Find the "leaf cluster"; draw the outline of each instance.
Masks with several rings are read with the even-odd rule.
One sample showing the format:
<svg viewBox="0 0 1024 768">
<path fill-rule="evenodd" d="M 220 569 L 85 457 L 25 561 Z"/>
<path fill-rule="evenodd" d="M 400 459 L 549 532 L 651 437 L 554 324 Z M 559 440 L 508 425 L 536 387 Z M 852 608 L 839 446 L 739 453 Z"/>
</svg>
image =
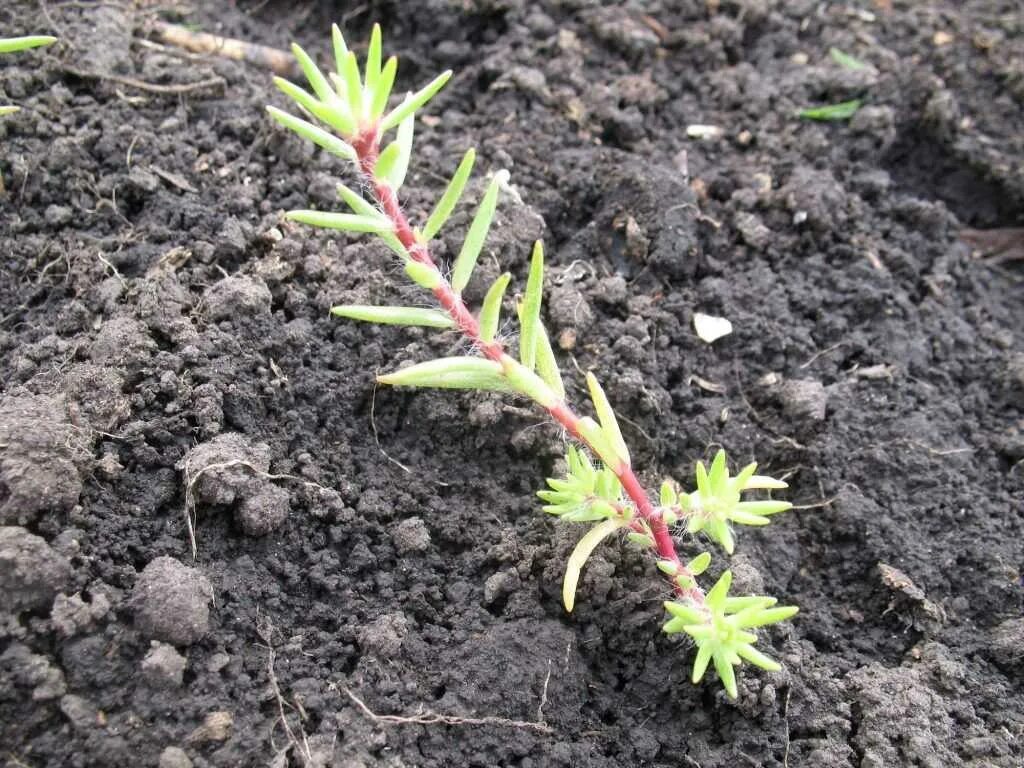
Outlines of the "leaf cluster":
<svg viewBox="0 0 1024 768">
<path fill-rule="evenodd" d="M 567 522 L 594 522 L 617 516 L 622 516 L 622 487 L 615 473 L 603 466 L 594 466 L 584 451 L 570 445 L 566 457 L 567 473 L 564 479 L 547 478 L 550 490 L 541 490 L 536 494 L 548 504 L 542 507 L 544 512 L 557 516 Z"/>
<path fill-rule="evenodd" d="M 696 463 L 696 478 L 697 490 L 689 494 L 679 494 L 671 483 L 662 484 L 661 501 L 663 506 L 687 521 L 687 532 L 692 533 L 703 532 L 730 554 L 734 552 L 735 542 L 730 523 L 755 526 L 769 525 L 770 516 L 791 509 L 792 503 L 776 500 L 740 500 L 744 491 L 759 489 L 786 489 L 786 482 L 769 477 L 756 475 L 757 463 L 748 464 L 734 477 L 730 476 L 725 450 L 718 450 L 709 470 L 703 462 Z"/>
<path fill-rule="evenodd" d="M 777 599 L 765 596 L 730 597 L 728 593 L 733 575 L 727 569 L 720 577 L 713 588 L 708 592 L 702 606 L 680 601 L 667 601 L 664 605 L 671 617 L 662 628 L 668 634 L 685 633 L 693 639 L 698 649 L 693 668 L 692 681 L 696 684 L 701 680 L 711 661 L 730 698 L 737 698 L 735 667 L 745 661 L 769 671 L 778 671 L 781 667 L 777 662 L 753 647 L 758 637 L 747 630 L 780 622 L 790 618 L 799 611 L 795 606 L 776 606 Z"/>
</svg>

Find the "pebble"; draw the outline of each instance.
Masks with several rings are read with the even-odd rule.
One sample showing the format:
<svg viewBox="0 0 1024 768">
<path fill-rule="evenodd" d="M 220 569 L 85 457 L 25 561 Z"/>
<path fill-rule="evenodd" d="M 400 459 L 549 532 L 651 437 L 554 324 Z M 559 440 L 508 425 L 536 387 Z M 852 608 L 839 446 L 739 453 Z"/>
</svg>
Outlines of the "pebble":
<svg viewBox="0 0 1024 768">
<path fill-rule="evenodd" d="M 409 622 L 402 613 L 394 613 L 381 616 L 366 626 L 360 631 L 358 639 L 363 652 L 374 653 L 380 657 L 385 658 L 396 655 L 400 649 L 404 638 L 409 630 Z"/>
<path fill-rule="evenodd" d="M 520 578 L 515 568 L 510 568 L 494 574 L 486 580 L 484 587 L 484 605 L 490 605 L 518 590 L 520 586 Z"/>
<path fill-rule="evenodd" d="M 153 686 L 159 688 L 176 688 L 182 685 L 184 672 L 188 661 L 172 646 L 165 643 L 153 642 L 149 651 L 141 662 L 141 668 L 144 678 Z"/>
<path fill-rule="evenodd" d="M 72 569 L 69 561 L 50 547 L 45 540 L 18 526 L 0 526 L 0 609 L 13 612 L 45 606 L 51 602 L 56 594 L 66 585 L 72 574 Z"/>
<path fill-rule="evenodd" d="M 168 746 L 162 752 L 159 758 L 158 768 L 192 768 L 193 763 L 181 748 L 173 746 Z"/>
<path fill-rule="evenodd" d="M 236 512 L 236 520 L 247 535 L 256 537 L 263 536 L 279 528 L 289 514 L 290 496 L 287 490 L 266 482 L 254 493 L 243 499 Z"/>
<path fill-rule="evenodd" d="M 431 541 L 429 531 L 422 519 L 415 517 L 403 520 L 395 527 L 392 534 L 392 539 L 398 553 L 402 555 L 414 552 L 424 552 L 430 547 Z"/>
<path fill-rule="evenodd" d="M 208 314 L 213 321 L 231 319 L 241 316 L 253 316 L 270 313 L 272 298 L 270 290 L 262 280 L 246 276 L 230 276 L 220 280 L 206 291 L 205 298 Z"/>
<path fill-rule="evenodd" d="M 136 626 L 144 636 L 179 646 L 188 646 L 200 640 L 209 629 L 209 604 L 213 598 L 213 588 L 209 581 L 196 569 L 187 567 L 171 557 L 161 556 L 150 562 L 141 573 L 135 585 L 131 599 Z"/>
<path fill-rule="evenodd" d="M 816 421 L 821 422 L 826 418 L 827 400 L 827 394 L 823 385 L 820 381 L 795 379 L 783 382 L 779 393 L 781 405 L 786 415 L 796 420 Z"/>
</svg>

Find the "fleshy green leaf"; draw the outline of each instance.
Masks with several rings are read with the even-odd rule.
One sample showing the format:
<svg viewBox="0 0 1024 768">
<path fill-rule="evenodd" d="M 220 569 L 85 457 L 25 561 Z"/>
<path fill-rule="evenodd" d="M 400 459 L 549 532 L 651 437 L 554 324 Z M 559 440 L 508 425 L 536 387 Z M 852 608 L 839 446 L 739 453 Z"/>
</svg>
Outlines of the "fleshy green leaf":
<svg viewBox="0 0 1024 768">
<path fill-rule="evenodd" d="M 310 210 L 294 210 L 284 214 L 288 219 L 316 227 L 336 229 L 355 232 L 374 233 L 382 233 L 390 231 L 393 226 L 389 220 L 381 216 L 370 216 Z"/>
<path fill-rule="evenodd" d="M 792 506 L 791 502 L 776 500 L 761 500 L 757 501 L 748 501 L 740 502 L 737 506 L 738 510 L 751 514 L 762 516 L 774 515 L 789 510 Z"/>
<path fill-rule="evenodd" d="M 396 136 L 396 142 L 400 147 L 400 153 L 398 161 L 389 176 L 392 188 L 397 191 L 403 185 L 406 175 L 412 150 L 414 131 L 414 115 L 411 115 L 399 125 Z"/>
<path fill-rule="evenodd" d="M 712 656 L 713 648 L 708 644 L 700 646 L 695 660 L 692 677 L 692 681 L 695 685 L 700 682 L 704 675 Z"/>
<path fill-rule="evenodd" d="M 695 476 L 699 494 L 704 498 L 711 498 L 713 495 L 710 485 L 706 466 L 704 465 L 703 461 L 697 461 L 695 468 Z"/>
<path fill-rule="evenodd" d="M 397 60 L 396 56 L 391 56 L 385 64 L 372 95 L 369 118 L 374 121 L 379 120 L 385 109 L 395 80 L 397 69 Z"/>
<path fill-rule="evenodd" d="M 393 141 L 386 147 L 379 154 L 374 167 L 374 176 L 377 180 L 386 182 L 390 174 L 398 162 L 401 151 L 401 147 L 397 141 Z"/>
<path fill-rule="evenodd" d="M 541 323 L 538 330 L 536 363 L 537 372 L 540 376 L 560 398 L 565 398 L 565 389 L 555 356 L 546 330 Z"/>
<path fill-rule="evenodd" d="M 746 482 L 743 487 L 743 490 L 753 490 L 757 489 L 776 490 L 780 490 L 788 488 L 788 484 L 780 480 L 765 476 L 753 475 Z"/>
<path fill-rule="evenodd" d="M 591 417 L 582 417 L 577 424 L 577 429 L 582 438 L 590 447 L 606 464 L 615 465 L 621 460 L 611 444 L 602 428 Z"/>
<path fill-rule="evenodd" d="M 727 692 L 730 697 L 735 699 L 738 694 L 734 667 L 724 653 L 720 651 L 713 654 L 713 658 L 716 671 Z"/>
<path fill-rule="evenodd" d="M 767 671 L 777 671 L 781 669 L 781 665 L 773 659 L 757 650 L 749 645 L 742 645 L 737 648 L 736 652 L 740 657 L 753 664 Z"/>
<path fill-rule="evenodd" d="M 804 119 L 819 121 L 839 121 L 849 119 L 858 111 L 862 104 L 862 99 L 856 99 L 838 103 L 831 105 L 809 108 L 799 111 L 798 116 Z"/>
<path fill-rule="evenodd" d="M 797 606 L 782 606 L 778 607 L 762 609 L 748 616 L 746 616 L 737 624 L 742 628 L 754 628 L 780 622 L 788 619 L 797 614 L 799 610 Z"/>
<path fill-rule="evenodd" d="M 562 596 L 566 610 L 571 613 L 574 607 L 576 589 L 582 568 L 598 545 L 608 536 L 624 525 L 622 521 L 614 519 L 608 519 L 594 526 L 580 539 L 568 560 L 563 582 Z"/>
<path fill-rule="evenodd" d="M 859 59 L 832 46 L 829 50 L 830 57 L 841 67 L 852 70 L 858 70 L 865 69 L 869 66 Z"/>
<path fill-rule="evenodd" d="M 479 318 L 480 334 L 481 341 L 486 344 L 492 342 L 495 338 L 500 318 L 501 305 L 504 294 L 511 278 L 511 273 L 505 273 L 496 279 L 488 291 L 483 302 Z"/>
<path fill-rule="evenodd" d="M 456 293 L 460 293 L 468 283 L 485 240 L 495 212 L 500 186 L 508 182 L 509 175 L 507 171 L 501 169 L 494 176 L 479 206 L 468 231 L 465 240 L 453 266 L 451 284 Z"/>
<path fill-rule="evenodd" d="M 366 56 L 364 81 L 367 94 L 372 98 L 375 94 L 378 83 L 381 75 L 382 45 L 380 24 L 374 23 Z"/>
<path fill-rule="evenodd" d="M 363 92 L 356 55 L 353 51 L 349 51 L 341 62 L 341 75 L 345 84 L 346 96 L 351 112 L 358 122 L 363 113 Z"/>
<path fill-rule="evenodd" d="M 711 561 L 711 555 L 707 552 L 703 552 L 691 560 L 687 565 L 687 569 L 695 576 L 704 573 L 709 566 Z"/>
<path fill-rule="evenodd" d="M 499 364 L 482 358 L 470 357 L 449 357 L 417 364 L 377 378 L 378 383 L 398 386 L 508 391 L 508 383 Z"/>
<path fill-rule="evenodd" d="M 0 106 L 0 117 L 12 114 L 18 112 L 20 109 L 20 107 L 11 105 L 7 105 L 3 106 Z"/>
<path fill-rule="evenodd" d="M 388 183 L 393 190 L 398 191 L 404 182 L 411 154 L 414 128 L 414 115 L 410 115 L 398 128 L 396 138 L 380 155 L 374 170 L 375 177 Z"/>
<path fill-rule="evenodd" d="M 316 144 L 329 152 L 346 160 L 354 161 L 358 158 L 353 147 L 338 137 L 306 121 L 289 114 L 272 106 L 268 106 L 267 111 L 275 121 L 304 138 Z"/>
<path fill-rule="evenodd" d="M 660 490 L 660 498 L 659 500 L 662 507 L 669 507 L 675 505 L 677 500 L 677 493 L 673 483 L 671 480 L 665 479 L 661 485 Z"/>
<path fill-rule="evenodd" d="M 292 52 L 310 85 L 319 99 L 324 102 L 330 102 L 336 95 L 330 83 L 317 66 L 310 56 L 297 44 L 293 43 L 290 48 Z"/>
<path fill-rule="evenodd" d="M 343 103 L 336 99 L 326 103 L 320 101 L 300 87 L 283 78 L 275 77 L 274 82 L 278 88 L 316 118 L 329 125 L 339 133 L 345 136 L 352 136 L 356 131 L 356 121 Z"/>
<path fill-rule="evenodd" d="M 752 462 L 744 467 L 732 480 L 733 492 L 744 490 L 756 471 L 757 466 L 757 462 Z"/>
<path fill-rule="evenodd" d="M 380 129 L 382 133 L 398 125 L 410 114 L 417 111 L 429 101 L 445 84 L 453 73 L 449 70 L 444 72 L 419 91 L 406 97 L 403 101 L 383 118 Z"/>
<path fill-rule="evenodd" d="M 442 311 L 431 309 L 410 307 L 390 306 L 338 305 L 332 308 L 331 313 L 336 316 L 361 321 L 382 324 L 431 327 L 436 328 L 454 328 L 454 321 Z"/>
<path fill-rule="evenodd" d="M 459 201 L 475 162 L 475 150 L 471 148 L 466 152 L 455 173 L 424 227 L 422 235 L 425 242 L 433 239 L 443 226 Z"/>
<path fill-rule="evenodd" d="M 38 47 L 49 45 L 57 41 L 56 37 L 41 35 L 7 38 L 0 38 L 0 54 L 16 52 Z"/>
<path fill-rule="evenodd" d="M 376 207 L 352 189 L 343 184 L 337 184 L 337 191 L 340 198 L 357 214 L 370 217 L 376 217 L 385 218 L 385 215 Z"/>
<path fill-rule="evenodd" d="M 656 543 L 652 537 L 648 534 L 643 534 L 631 531 L 627 533 L 626 537 L 629 542 L 642 548 L 651 549 L 655 548 Z"/>
<path fill-rule="evenodd" d="M 526 288 L 520 313 L 521 332 L 520 337 L 520 360 L 525 367 L 533 371 L 536 366 L 537 350 L 537 340 L 540 330 L 540 316 L 543 288 L 544 255 L 542 241 L 536 240 L 533 250 Z"/>
<path fill-rule="evenodd" d="M 348 48 L 341 32 L 337 24 L 332 24 L 332 41 L 336 66 L 337 74 L 341 77 L 343 70 L 343 63 L 348 53 Z"/>
<path fill-rule="evenodd" d="M 726 462 L 726 455 L 724 450 L 719 449 L 714 457 L 709 474 L 709 483 L 711 492 L 715 497 L 720 497 L 729 491 L 728 484 L 728 470 Z"/>
<path fill-rule="evenodd" d="M 551 408 L 558 402 L 559 397 L 541 377 L 518 362 L 512 361 L 506 369 L 506 374 L 510 383 L 516 391 L 535 401 L 544 408 Z"/>
<path fill-rule="evenodd" d="M 414 282 L 421 287 L 432 290 L 438 287 L 442 281 L 442 277 L 435 267 L 424 264 L 413 260 L 408 260 L 405 265 L 405 271 Z"/>
<path fill-rule="evenodd" d="M 776 603 L 778 599 L 770 597 L 755 595 L 749 596 L 731 596 L 727 598 L 723 606 L 725 611 L 731 613 L 739 613 L 753 607 L 762 608 L 770 607 Z"/>
<path fill-rule="evenodd" d="M 620 460 L 627 465 L 631 462 L 628 449 L 624 441 L 613 410 L 607 398 L 596 377 L 589 371 L 586 378 L 590 395 L 603 430 L 610 444 Z"/>
<path fill-rule="evenodd" d="M 675 618 L 681 619 L 687 624 L 694 625 L 702 623 L 706 620 L 706 616 L 697 608 L 674 601 L 666 601 L 664 604 L 665 609 Z"/>
<path fill-rule="evenodd" d="M 731 571 L 727 570 L 723 572 L 714 586 L 707 594 L 706 601 L 710 607 L 718 609 L 723 605 L 732 581 L 732 576 Z"/>
</svg>

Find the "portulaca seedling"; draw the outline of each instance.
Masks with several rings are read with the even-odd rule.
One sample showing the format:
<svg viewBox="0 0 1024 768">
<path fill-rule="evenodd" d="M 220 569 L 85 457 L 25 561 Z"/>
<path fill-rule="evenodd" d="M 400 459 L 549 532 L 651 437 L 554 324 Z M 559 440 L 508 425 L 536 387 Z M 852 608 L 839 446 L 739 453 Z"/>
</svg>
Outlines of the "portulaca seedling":
<svg viewBox="0 0 1024 768">
<path fill-rule="evenodd" d="M 785 482 L 757 475 L 755 463 L 730 476 L 724 451 L 718 451 L 709 470 L 701 461 L 696 464 L 696 490 L 683 494 L 670 479 L 663 483 L 659 499 L 653 502 L 636 475 L 615 413 L 593 372 L 585 375 L 594 416 L 580 415 L 567 401 L 562 376 L 541 317 L 545 251 L 540 241 L 534 244 L 525 290 L 515 308 L 519 322 L 517 355 L 497 336 L 511 275 L 503 274 L 494 281 L 476 313 L 462 299 L 492 222 L 500 194 L 510 181 L 508 171 L 498 170 L 491 177 L 447 279 L 431 255 L 431 244 L 460 200 L 474 165 L 475 151 L 468 149 L 429 218 L 417 229 L 404 214 L 398 198 L 412 154 L 415 115 L 445 84 L 452 73 L 443 73 L 421 89 L 388 106 L 398 64 L 394 56 L 382 64 L 380 28 L 373 28 L 363 69 L 336 26 L 332 29 L 336 70 L 325 75 L 299 46 L 292 47 L 311 91 L 278 77 L 277 86 L 299 106 L 305 118 L 268 106 L 275 121 L 353 165 L 364 195 L 343 184 L 337 190 L 350 212 L 290 211 L 287 218 L 313 226 L 378 236 L 401 260 L 410 279 L 436 299 L 439 309 L 398 306 L 337 306 L 331 310 L 335 316 L 367 322 L 456 330 L 472 343 L 473 354 L 427 361 L 378 377 L 381 383 L 395 386 L 487 390 L 528 398 L 541 407 L 569 435 L 565 477 L 547 479 L 548 489 L 539 492 L 545 511 L 566 522 L 590 525 L 568 560 L 563 583 L 563 601 L 568 612 L 573 610 L 581 569 L 597 545 L 621 532 L 632 542 L 655 555 L 656 564 L 670 582 L 674 598 L 664 603 L 668 614 L 664 632 L 688 635 L 698 648 L 692 678 L 698 683 L 711 662 L 730 697 L 738 695 L 734 668 L 744 660 L 767 670 L 778 670 L 779 664 L 753 647 L 758 637 L 750 630 L 787 619 L 798 611 L 795 607 L 778 607 L 773 597 L 728 595 L 732 574 L 726 570 L 707 593 L 697 581 L 712 559 L 706 551 L 685 562 L 679 556 L 673 531 L 703 534 L 731 554 L 734 546 L 733 525 L 762 525 L 792 505 L 783 501 L 742 499 L 747 491 L 784 489 Z"/>
<path fill-rule="evenodd" d="M 0 38 L 0 54 L 16 52 L 38 47 L 49 45 L 55 42 L 57 38 L 50 36 L 45 36 L 40 35 L 11 38 Z M 9 106 L 0 106 L 0 116 L 7 115 L 18 111 L 20 107 L 7 105 Z"/>
</svg>

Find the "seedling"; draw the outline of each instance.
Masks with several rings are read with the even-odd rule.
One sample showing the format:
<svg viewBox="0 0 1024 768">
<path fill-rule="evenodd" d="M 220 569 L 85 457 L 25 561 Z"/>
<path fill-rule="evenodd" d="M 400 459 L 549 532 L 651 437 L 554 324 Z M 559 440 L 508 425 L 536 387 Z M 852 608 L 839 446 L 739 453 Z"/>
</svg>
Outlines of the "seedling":
<svg viewBox="0 0 1024 768">
<path fill-rule="evenodd" d="M 49 36 L 25 36 L 27 37 L 7 38 L 0 38 L 0 54 L 20 51 L 52 44 L 57 38 Z M 19 106 L 0 106 L 0 117 L 19 111 Z"/>
<path fill-rule="evenodd" d="M 654 554 L 675 595 L 664 604 L 669 616 L 663 631 L 690 636 L 698 648 L 692 679 L 698 683 L 711 661 L 729 696 L 737 697 L 734 668 L 744 660 L 768 670 L 780 669 L 776 662 L 753 648 L 758 636 L 748 630 L 785 620 L 798 612 L 796 607 L 777 607 L 775 597 L 730 597 L 731 572 L 725 571 L 707 593 L 697 582 L 712 558 L 706 551 L 685 562 L 679 557 L 673 530 L 702 533 L 730 553 L 734 546 L 733 524 L 761 526 L 792 505 L 785 501 L 741 499 L 747 491 L 784 489 L 784 482 L 755 474 L 755 463 L 730 476 L 724 451 L 718 451 L 709 470 L 701 461 L 696 464 L 696 490 L 683 494 L 670 479 L 663 483 L 658 501 L 652 501 L 637 477 L 615 413 L 594 373 L 587 373 L 586 382 L 595 417 L 580 415 L 567 402 L 562 376 L 541 317 L 544 252 L 541 242 L 534 243 L 525 292 L 515 308 L 520 322 L 517 358 L 497 333 L 511 275 L 505 272 L 491 285 L 478 312 L 472 312 L 462 297 L 490 228 L 501 192 L 508 187 L 509 172 L 499 169 L 492 176 L 447 279 L 431 256 L 431 244 L 460 200 L 475 162 L 474 150 L 468 149 L 436 206 L 421 228 L 414 228 L 405 215 L 398 198 L 412 154 L 415 115 L 446 83 L 452 72 L 445 72 L 392 107 L 388 106 L 398 64 L 393 56 L 382 65 L 380 28 L 373 27 L 364 68 L 360 70 L 338 27 L 332 28 L 336 70 L 325 76 L 301 47 L 292 48 L 312 92 L 278 77 L 275 84 L 298 105 L 308 120 L 268 106 L 269 113 L 278 123 L 352 164 L 367 197 L 342 184 L 337 191 L 352 212 L 290 211 L 286 218 L 314 226 L 377 235 L 400 258 L 410 279 L 436 299 L 439 310 L 400 306 L 336 306 L 331 311 L 335 316 L 368 322 L 458 330 L 472 345 L 474 354 L 427 361 L 378 377 L 378 382 L 395 386 L 487 390 L 528 398 L 545 410 L 573 441 L 567 449 L 565 477 L 547 479 L 548 489 L 539 492 L 545 511 L 565 522 L 590 524 L 567 562 L 562 595 L 567 612 L 573 610 L 581 569 L 598 544 L 622 532 L 638 547 Z M 385 145 L 384 137 L 394 130 L 394 139 Z"/>
<path fill-rule="evenodd" d="M 804 119 L 826 122 L 840 121 L 850 119 L 860 108 L 863 102 L 859 99 L 855 99 L 824 106 L 807 108 L 798 112 L 798 116 Z"/>
</svg>

